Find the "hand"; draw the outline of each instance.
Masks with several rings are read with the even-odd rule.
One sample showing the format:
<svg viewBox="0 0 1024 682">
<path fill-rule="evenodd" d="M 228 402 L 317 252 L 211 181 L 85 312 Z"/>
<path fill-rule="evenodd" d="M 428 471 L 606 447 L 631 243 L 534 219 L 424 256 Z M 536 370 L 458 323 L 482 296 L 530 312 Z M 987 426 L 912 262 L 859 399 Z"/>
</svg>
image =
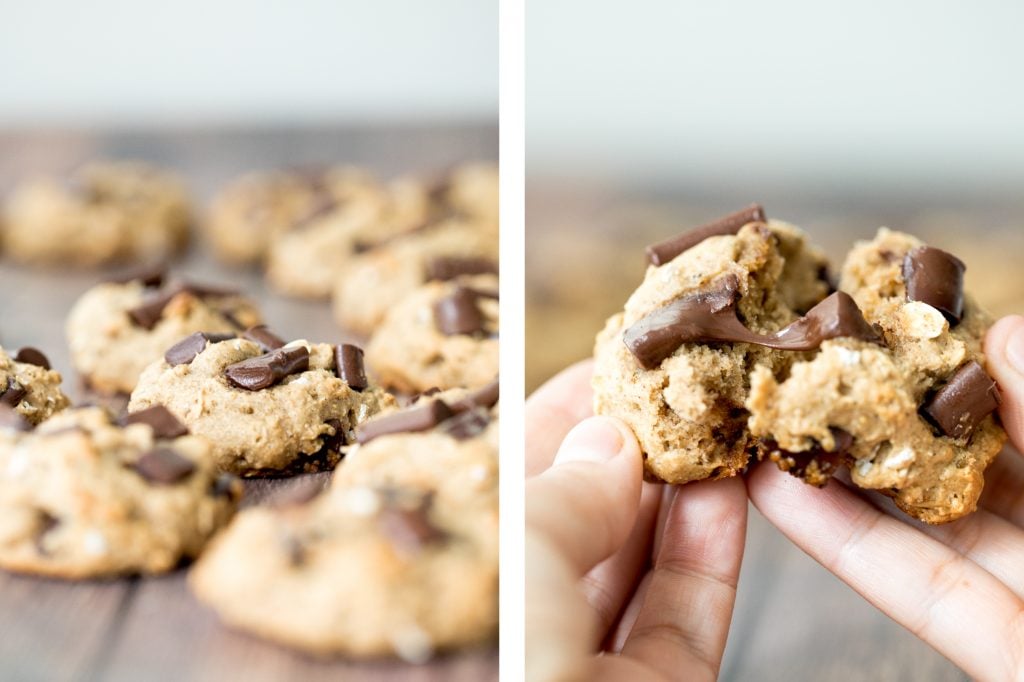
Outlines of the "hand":
<svg viewBox="0 0 1024 682">
<path fill-rule="evenodd" d="M 675 487 L 642 482 L 642 457 L 634 435 L 620 420 L 591 416 L 590 363 L 586 361 L 563 372 L 531 396 L 526 409 L 527 447 L 526 527 L 526 678 L 532 681 L 565 680 L 713 680 L 717 677 L 732 613 L 745 536 L 747 504 L 744 482 L 740 478 Z"/>
<path fill-rule="evenodd" d="M 855 492 L 835 480 L 819 491 L 769 465 L 757 466 L 748 479 L 749 494 L 756 507 L 791 540 L 872 603 L 966 671 L 971 677 L 986 680 L 1007 680 L 1024 678 L 1024 467 L 1019 450 L 1024 449 L 1024 317 L 1015 316 L 1003 319 L 988 332 L 985 347 L 989 370 L 1001 388 L 1003 401 L 999 414 L 1016 450 L 1007 448 L 986 471 L 986 486 L 978 511 L 953 523 L 933 527 L 892 516 L 893 504 L 878 493 Z"/>
</svg>

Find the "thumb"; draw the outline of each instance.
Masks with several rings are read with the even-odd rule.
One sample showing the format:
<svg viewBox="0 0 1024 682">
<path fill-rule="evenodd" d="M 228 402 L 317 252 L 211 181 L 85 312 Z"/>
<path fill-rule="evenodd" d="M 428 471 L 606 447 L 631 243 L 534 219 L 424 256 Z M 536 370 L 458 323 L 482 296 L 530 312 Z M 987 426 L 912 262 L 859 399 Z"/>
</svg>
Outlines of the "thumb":
<svg viewBox="0 0 1024 682">
<path fill-rule="evenodd" d="M 635 437 L 626 425 L 619 420 L 605 417 L 592 417 L 577 424 L 564 439 L 551 468 L 527 482 L 527 525 L 530 531 L 541 535 L 564 555 L 578 576 L 582 576 L 594 566 L 618 550 L 626 540 L 635 522 L 640 501 L 642 474 L 642 457 Z"/>
<path fill-rule="evenodd" d="M 985 340 L 985 352 L 987 357 L 989 370 L 1001 390 L 1002 403 L 1000 407 L 1000 415 L 1004 426 L 1017 449 L 1024 452 L 1024 316 L 1014 315 L 1000 319 L 989 331 Z"/>
</svg>

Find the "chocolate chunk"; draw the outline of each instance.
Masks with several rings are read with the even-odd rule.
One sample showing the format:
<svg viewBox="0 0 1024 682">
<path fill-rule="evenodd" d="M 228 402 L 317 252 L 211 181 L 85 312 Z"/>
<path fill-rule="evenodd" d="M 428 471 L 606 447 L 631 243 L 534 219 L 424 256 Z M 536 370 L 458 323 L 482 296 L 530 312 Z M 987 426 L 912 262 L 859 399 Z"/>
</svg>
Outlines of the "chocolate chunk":
<svg viewBox="0 0 1024 682">
<path fill-rule="evenodd" d="M 436 302 L 433 307 L 434 321 L 439 331 L 446 335 L 471 334 L 482 332 L 484 328 L 484 318 L 477 304 L 478 293 L 464 287 L 457 287 L 450 295 Z"/>
<path fill-rule="evenodd" d="M 4 392 L 0 394 L 0 404 L 6 405 L 13 408 L 17 406 L 27 393 L 27 390 L 15 381 L 13 377 L 9 377 Z"/>
<path fill-rule="evenodd" d="M 7 403 L 0 401 L 0 429 L 9 429 L 19 431 L 32 431 L 32 426 L 23 416 Z"/>
<path fill-rule="evenodd" d="M 224 472 L 217 475 L 210 488 L 210 494 L 214 497 L 227 497 L 236 501 L 242 497 L 243 491 L 243 486 L 240 479 L 235 475 Z"/>
<path fill-rule="evenodd" d="M 428 513 L 431 501 L 430 496 L 426 496 L 423 502 L 415 508 L 405 508 L 389 505 L 382 509 L 377 519 L 378 526 L 395 548 L 406 554 L 417 554 L 429 545 L 445 539 L 445 533 L 431 523 Z"/>
<path fill-rule="evenodd" d="M 496 263 L 489 259 L 478 257 L 468 257 L 438 256 L 428 261 L 425 269 L 427 281 L 437 280 L 447 281 L 463 275 L 490 274 L 498 274 L 498 269 Z"/>
<path fill-rule="evenodd" d="M 356 431 L 356 438 L 359 443 L 365 444 L 380 436 L 398 433 L 427 431 L 453 416 L 453 412 L 447 404 L 437 398 L 427 403 L 371 420 L 359 426 Z"/>
<path fill-rule="evenodd" d="M 172 412 L 162 405 L 154 405 L 154 406 L 132 413 L 127 414 L 120 419 L 120 425 L 125 426 L 133 424 L 145 424 L 151 427 L 155 438 L 164 439 L 171 439 L 189 434 L 189 430 Z"/>
<path fill-rule="evenodd" d="M 354 345 L 348 344 L 335 345 L 335 368 L 337 376 L 348 384 L 353 390 L 361 391 L 369 386 L 364 366 L 362 349 Z"/>
<path fill-rule="evenodd" d="M 737 316 L 736 304 L 739 297 L 738 279 L 730 275 L 718 281 L 712 289 L 686 295 L 667 305 L 650 313 L 625 331 L 623 337 L 625 343 L 644 369 L 654 369 L 683 343 L 745 342 L 782 350 L 810 350 L 818 348 L 823 341 L 844 336 L 878 343 L 878 334 L 866 321 L 852 298 L 844 292 L 835 292 L 813 307 L 806 315 L 773 334 L 763 335 L 747 329 Z"/>
<path fill-rule="evenodd" d="M 228 366 L 223 372 L 229 382 L 235 386 L 250 391 L 268 388 L 291 374 L 305 371 L 309 365 L 309 351 L 304 345 L 288 348 L 282 348 Z"/>
<path fill-rule="evenodd" d="M 734 235 L 746 224 L 754 222 L 765 222 L 766 218 L 762 207 L 757 204 L 753 204 L 746 208 L 718 219 L 713 222 L 694 229 L 665 241 L 648 246 L 646 252 L 648 259 L 653 265 L 660 266 L 670 261 L 682 253 L 712 236 L 729 235 Z"/>
<path fill-rule="evenodd" d="M 324 490 L 324 485 L 329 479 L 319 477 L 315 476 L 296 477 L 290 484 L 276 492 L 268 502 L 271 507 L 283 507 L 303 505 L 320 495 Z"/>
<path fill-rule="evenodd" d="M 149 330 L 153 329 L 161 318 L 165 308 L 176 296 L 187 293 L 201 299 L 237 295 L 237 291 L 223 288 L 188 283 L 184 283 L 170 288 L 168 291 L 154 296 L 142 304 L 126 312 L 136 325 Z"/>
<path fill-rule="evenodd" d="M 323 435 L 323 449 L 335 452 L 340 453 L 341 449 L 346 443 L 346 435 L 343 423 L 337 419 L 329 419 L 324 423 L 331 427 L 334 431 L 333 435 Z"/>
<path fill-rule="evenodd" d="M 461 399 L 450 404 L 452 409 L 456 413 L 471 409 L 476 406 L 489 409 L 498 403 L 499 397 L 499 381 L 497 378 L 485 386 L 470 393 Z"/>
<path fill-rule="evenodd" d="M 48 370 L 52 368 L 46 355 L 37 349 L 32 347 L 24 347 L 17 351 L 14 359 L 18 362 L 30 364 L 41 367 Z"/>
<path fill-rule="evenodd" d="M 205 350 L 207 343 L 215 343 L 234 338 L 235 334 L 217 334 L 202 332 L 196 332 L 186 337 L 172 346 L 165 352 L 164 359 L 171 367 L 183 364 L 190 364 L 198 354 Z"/>
<path fill-rule="evenodd" d="M 762 445 L 768 452 L 768 458 L 777 464 L 781 470 L 801 479 L 812 485 L 822 487 L 838 468 L 843 456 L 851 450 L 854 440 L 851 433 L 836 427 L 829 427 L 834 440 L 832 449 L 826 449 L 819 444 L 806 451 L 792 452 L 780 449 L 773 440 Z"/>
<path fill-rule="evenodd" d="M 241 335 L 242 337 L 258 344 L 265 351 L 275 350 L 284 346 L 286 342 L 270 331 L 266 325 L 258 325 L 246 329 Z"/>
<path fill-rule="evenodd" d="M 478 435 L 486 430 L 490 423 L 490 415 L 487 409 L 480 407 L 473 407 L 459 413 L 439 425 L 440 430 L 459 440 L 465 440 Z"/>
<path fill-rule="evenodd" d="M 192 474 L 195 469 L 195 464 L 189 459 L 181 455 L 171 448 L 163 447 L 158 447 L 144 453 L 135 463 L 134 468 L 142 477 L 151 483 L 158 484 L 175 484 Z"/>
<path fill-rule="evenodd" d="M 959 368 L 949 381 L 927 400 L 921 409 L 922 414 L 940 429 L 945 436 L 957 439 L 967 439 L 983 419 L 999 407 L 1001 399 L 997 385 L 977 361 L 972 360 Z"/>
<path fill-rule="evenodd" d="M 136 268 L 107 281 L 117 284 L 125 284 L 134 281 L 138 281 L 148 288 L 158 287 L 162 285 L 165 279 L 167 273 L 165 265 L 161 264 L 141 268 Z"/>
<path fill-rule="evenodd" d="M 956 326 L 962 319 L 964 301 L 963 294 L 963 277 L 966 267 L 962 261 L 951 254 L 936 248 L 925 246 L 921 246 L 912 250 L 905 256 L 902 269 L 906 287 L 908 300 L 923 302 L 939 310 L 947 319 L 951 326 Z"/>
</svg>

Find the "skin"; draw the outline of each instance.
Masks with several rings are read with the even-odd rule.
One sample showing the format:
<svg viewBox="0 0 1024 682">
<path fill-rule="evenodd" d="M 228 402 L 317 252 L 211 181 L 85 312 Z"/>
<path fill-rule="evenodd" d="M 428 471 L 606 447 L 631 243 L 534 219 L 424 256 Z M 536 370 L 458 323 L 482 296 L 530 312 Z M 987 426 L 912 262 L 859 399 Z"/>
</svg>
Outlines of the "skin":
<svg viewBox="0 0 1024 682">
<path fill-rule="evenodd" d="M 744 540 L 747 498 L 793 542 L 869 601 L 975 678 L 989 680 L 1024 680 L 1024 499 L 1024 345 L 1024 317 L 1011 316 L 992 326 L 985 343 L 988 369 L 1002 389 L 1001 419 L 1013 443 L 986 472 L 986 489 L 977 512 L 953 523 L 931 527 L 910 520 L 881 495 L 849 488 L 836 479 L 819 491 L 769 465 L 754 466 L 747 477 L 675 487 L 642 483 L 642 461 L 635 438 L 621 421 L 591 415 L 590 362 L 575 364 L 537 391 L 527 403 L 527 580 L 526 607 L 528 680 L 628 680 L 716 679 L 731 618 Z M 1017 343 L 1020 371 L 1010 362 Z"/>
</svg>

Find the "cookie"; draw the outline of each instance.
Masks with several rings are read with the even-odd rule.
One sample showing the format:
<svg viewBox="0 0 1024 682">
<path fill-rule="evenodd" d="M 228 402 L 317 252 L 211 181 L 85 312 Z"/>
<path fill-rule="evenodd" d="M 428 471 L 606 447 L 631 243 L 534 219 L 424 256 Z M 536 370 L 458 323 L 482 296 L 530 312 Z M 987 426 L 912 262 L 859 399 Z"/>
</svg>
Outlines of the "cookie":
<svg viewBox="0 0 1024 682">
<path fill-rule="evenodd" d="M 143 372 L 128 404 L 129 413 L 159 404 L 168 408 L 194 433 L 208 438 L 212 444 L 210 455 L 219 469 L 245 476 L 276 476 L 333 469 L 341 456 L 341 446 L 350 440 L 357 425 L 395 400 L 377 387 L 369 386 L 363 371 L 361 351 L 353 346 L 335 346 L 296 341 L 287 344 L 264 330 L 258 334 L 246 333 L 247 338 L 229 338 L 199 333 L 183 339 Z"/>
<path fill-rule="evenodd" d="M 197 556 L 213 533 L 232 517 L 242 492 L 240 480 L 214 470 L 206 440 L 184 434 L 183 426 L 164 413 L 148 413 L 123 426 L 112 423 L 107 413 L 98 407 L 66 410 L 30 432 L 0 427 L 0 566 L 8 570 L 75 579 L 139 573 L 158 573 L 173 569 L 183 559 Z"/>
<path fill-rule="evenodd" d="M 826 262 L 795 228 L 765 219 L 760 207 L 754 207 L 649 249 L 651 265 L 641 286 L 599 335 L 595 348 L 595 412 L 619 417 L 631 425 L 641 444 L 649 477 L 675 483 L 736 475 L 753 455 L 773 459 L 783 468 L 813 484 L 822 485 L 841 463 L 849 465 L 854 483 L 889 494 L 905 512 L 932 524 L 952 520 L 975 509 L 984 470 L 1006 438 L 992 415 L 997 399 L 993 382 L 985 374 L 980 342 L 989 321 L 972 300 L 962 298 L 960 263 L 936 250 L 913 251 L 923 245 L 911 237 L 883 231 L 873 243 L 859 245 L 847 259 L 840 291 L 829 294 Z"/>
<path fill-rule="evenodd" d="M 343 328 L 359 334 L 369 335 L 383 319 L 388 311 L 407 295 L 427 281 L 445 281 L 464 274 L 497 273 L 498 253 L 498 235 L 487 226 L 464 219 L 455 218 L 442 221 L 428 228 L 396 239 L 355 257 L 342 271 L 333 289 L 333 308 L 336 320 Z"/>
<path fill-rule="evenodd" d="M 2 239 L 4 252 L 16 260 L 28 263 L 66 263 L 84 266 L 94 266 L 115 262 L 136 261 L 153 262 L 166 260 L 182 249 L 188 241 L 191 216 L 190 204 L 182 183 L 175 175 L 143 163 L 122 161 L 96 163 L 83 167 L 65 184 L 54 178 L 38 178 L 25 181 L 14 190 L 5 207 Z"/>
<path fill-rule="evenodd" d="M 420 183 L 410 180 L 399 180 L 384 186 L 366 175 L 349 172 L 329 174 L 324 181 L 330 189 L 311 213 L 270 239 L 266 255 L 266 275 L 271 286 L 284 294 L 301 297 L 324 298 L 329 296 L 338 274 L 355 255 L 389 238 L 419 228 L 430 217 L 431 205 L 427 191 Z"/>
<path fill-rule="evenodd" d="M 389 311 L 372 336 L 366 350 L 367 361 L 382 385 L 402 392 L 413 393 L 433 388 L 478 387 L 490 382 L 498 373 L 498 328 L 499 324 L 498 281 L 495 275 L 462 276 L 447 282 L 431 282 L 410 293 Z"/>
<path fill-rule="evenodd" d="M 784 463 L 830 469 L 841 460 L 849 465 L 851 480 L 860 487 L 886 492 L 903 511 L 928 523 L 945 523 L 975 510 L 984 482 L 984 470 L 1001 449 L 1007 438 L 994 413 L 1000 399 L 997 387 L 985 371 L 981 340 L 992 320 L 962 288 L 963 266 L 955 256 L 925 245 L 912 236 L 882 229 L 873 241 L 860 243 L 850 252 L 843 267 L 840 287 L 851 295 L 867 321 L 879 331 L 879 343 L 842 339 L 825 343 L 815 357 L 795 362 L 786 377 L 775 377 L 763 367 L 753 371 L 748 401 L 751 434 L 768 442 L 768 453 Z"/>
<path fill-rule="evenodd" d="M 62 377 L 58 372 L 52 369 L 46 356 L 36 348 L 25 347 L 12 354 L 0 347 L 0 404 L 11 408 L 30 425 L 37 425 L 64 409 L 71 403 L 68 398 L 60 388 Z"/>
<path fill-rule="evenodd" d="M 498 555 L 497 550 L 497 428 L 483 405 L 472 406 L 475 427 L 458 438 L 444 420 L 414 433 L 388 432 L 355 447 L 336 473 L 330 489 L 309 501 L 277 509 L 257 508 L 241 513 L 190 573 L 190 583 L 197 596 L 233 626 L 323 656 L 375 657 L 396 655 L 411 662 L 423 662 L 435 652 L 492 640 L 497 628 Z M 366 424 L 405 418 L 399 411 Z"/>
<path fill-rule="evenodd" d="M 233 291 L 180 282 L 166 281 L 162 273 L 154 272 L 123 281 L 99 284 L 83 294 L 73 306 L 67 320 L 66 333 L 73 365 L 90 387 L 104 393 L 130 393 L 135 387 L 141 373 L 150 364 L 162 357 L 167 348 L 194 332 L 236 333 L 261 322 L 261 315 L 253 301 Z"/>
<path fill-rule="evenodd" d="M 461 165 L 452 170 L 448 177 L 433 189 L 433 196 L 436 201 L 454 212 L 464 215 L 477 222 L 482 222 L 496 230 L 499 222 L 499 179 L 498 168 L 496 164 L 485 162 L 474 162 Z"/>
</svg>

